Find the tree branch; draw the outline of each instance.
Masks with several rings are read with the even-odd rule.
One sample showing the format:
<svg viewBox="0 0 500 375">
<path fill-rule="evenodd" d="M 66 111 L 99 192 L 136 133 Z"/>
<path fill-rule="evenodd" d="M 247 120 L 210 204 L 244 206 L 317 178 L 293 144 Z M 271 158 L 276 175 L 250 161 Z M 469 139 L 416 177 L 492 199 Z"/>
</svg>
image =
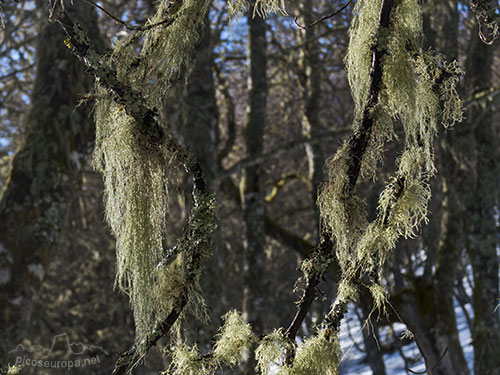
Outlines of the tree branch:
<svg viewBox="0 0 500 375">
<path fill-rule="evenodd" d="M 311 138 L 303 138 L 291 141 L 275 148 L 272 151 L 258 155 L 244 158 L 227 169 L 220 172 L 218 176 L 220 178 L 224 178 L 245 168 L 263 163 L 263 162 L 282 155 L 283 154 L 294 149 L 306 145 L 304 144 L 318 143 L 322 142 L 325 138 L 339 135 L 349 131 L 352 127 L 346 127 L 319 134 L 318 136 Z"/>
<path fill-rule="evenodd" d="M 149 336 L 142 342 L 134 344 L 131 349 L 121 354 L 116 364 L 113 375 L 121 375 L 127 373 L 142 357 L 143 353 L 148 351 L 163 336 L 167 333 L 180 316 L 189 299 L 189 291 L 194 285 L 200 269 L 200 264 L 204 254 L 204 249 L 211 240 L 211 230 L 215 225 L 215 210 L 212 206 L 213 194 L 208 188 L 200 165 L 197 159 L 180 144 L 175 138 L 165 131 L 158 121 L 156 116 L 157 110 L 146 107 L 141 93 L 126 85 L 118 79 L 116 71 L 102 60 L 96 52 L 87 36 L 80 26 L 72 21 L 62 7 L 56 3 L 51 15 L 51 21 L 57 21 L 68 36 L 65 44 L 86 66 L 89 73 L 93 75 L 100 84 L 114 94 L 113 99 L 116 103 L 122 105 L 127 114 L 134 119 L 139 130 L 154 147 L 165 147 L 183 166 L 187 173 L 191 174 L 193 178 L 193 189 L 192 193 L 194 203 L 189 220 L 185 228 L 183 238 L 179 242 L 179 246 L 183 246 L 186 251 L 186 285 L 174 302 L 172 310 L 163 321 L 157 323 Z M 196 219 L 203 216 L 209 217 L 209 224 L 201 225 Z"/>
<path fill-rule="evenodd" d="M 351 194 L 355 187 L 359 177 L 361 164 L 367 147 L 374 121 L 372 110 L 377 104 L 382 86 L 382 67 L 383 59 L 388 52 L 378 39 L 372 49 L 372 63 L 370 71 L 370 82 L 368 99 L 363 110 L 363 117 L 359 131 L 348 139 L 348 152 L 349 158 L 347 175 L 349 179 L 348 190 L 347 194 Z M 327 230 L 323 229 L 321 235 L 320 243 L 311 257 L 313 262 L 318 264 L 312 266 L 313 271 L 306 278 L 306 287 L 302 298 L 299 303 L 298 310 L 291 324 L 284 334 L 287 338 L 293 341 L 316 295 L 316 287 L 324 273 L 333 259 L 333 246 L 330 234 Z M 324 324 L 325 328 L 325 338 L 328 339 L 339 331 L 340 323 L 347 311 L 348 300 L 337 298 L 332 308 L 325 318 Z M 393 0 L 383 0 L 379 17 L 379 35 L 381 28 L 389 28 L 390 16 L 393 5 Z M 287 363 L 292 363 L 294 354 L 287 351 Z"/>
<path fill-rule="evenodd" d="M 340 8 L 334 12 L 328 15 L 324 16 L 309 24 L 304 26 L 299 24 L 297 20 L 297 15 L 294 19 L 294 23 L 297 25 L 296 26 L 302 29 L 310 28 L 314 26 L 319 23 L 331 18 L 342 12 L 345 8 L 347 8 L 352 1 L 353 0 L 350 0 L 346 3 Z"/>
</svg>

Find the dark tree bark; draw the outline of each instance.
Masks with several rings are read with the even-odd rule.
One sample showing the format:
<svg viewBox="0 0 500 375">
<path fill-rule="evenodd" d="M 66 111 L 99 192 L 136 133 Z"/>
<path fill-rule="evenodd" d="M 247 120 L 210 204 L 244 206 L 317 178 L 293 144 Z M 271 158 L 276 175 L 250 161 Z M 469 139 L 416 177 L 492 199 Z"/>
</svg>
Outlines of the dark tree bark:
<svg viewBox="0 0 500 375">
<path fill-rule="evenodd" d="M 29 320 L 31 312 L 31 301 L 43 280 L 45 272 L 53 257 L 57 254 L 60 235 L 66 224 L 67 211 L 74 191 L 78 188 L 80 170 L 85 165 L 93 147 L 94 127 L 88 104 L 76 108 L 80 96 L 91 90 L 93 80 L 85 73 L 84 68 L 67 49 L 64 44 L 65 35 L 58 25 L 45 23 L 39 38 L 37 50 L 37 74 L 31 99 L 32 108 L 27 120 L 27 132 L 26 139 L 14 158 L 7 182 L 0 201 L 0 271 L 3 276 L 0 285 L 0 303 L 1 309 L 0 332 L 2 351 L 11 349 L 21 333 L 21 329 Z M 67 8 L 91 31 L 93 40 L 99 41 L 97 18 L 93 8 L 78 3 Z"/>
<path fill-rule="evenodd" d="M 264 322 L 265 286 L 263 282 L 263 276 L 265 272 L 265 246 L 266 242 L 265 227 L 265 194 L 263 186 L 263 170 L 262 165 L 256 165 L 245 168 L 242 184 L 242 200 L 246 230 L 244 244 L 244 283 L 243 312 L 246 320 L 251 324 L 254 331 L 258 335 L 264 332 Z M 252 2 L 247 16 L 249 37 L 248 47 L 249 61 L 249 95 L 246 118 L 244 128 L 244 139 L 248 157 L 262 154 L 266 121 L 266 109 L 268 89 L 267 82 L 267 64 L 266 51 L 267 47 L 266 34 L 266 23 L 264 19 L 257 15 L 253 18 L 253 8 L 254 2 Z M 253 373 L 256 363 L 251 352 L 244 371 L 249 374 Z"/>
<path fill-rule="evenodd" d="M 467 122 L 463 125 L 466 129 L 472 154 L 468 161 L 467 180 L 461 187 L 461 192 L 465 198 L 464 215 L 468 237 L 466 247 L 472 265 L 474 285 L 473 290 L 474 319 L 473 323 L 474 373 L 484 375 L 500 375 L 500 357 L 497 352 L 500 345 L 500 323 L 497 310 L 499 291 L 499 261 L 497 252 L 498 242 L 498 233 L 495 222 L 495 207 L 498 203 L 497 196 L 499 177 L 499 157 L 497 140 L 492 119 L 492 112 L 487 103 L 482 105 L 474 105 L 467 115 Z M 466 88 L 470 98 L 487 88 L 491 81 L 494 47 L 484 44 L 473 31 L 468 46 L 466 66 L 467 74 Z"/>
</svg>

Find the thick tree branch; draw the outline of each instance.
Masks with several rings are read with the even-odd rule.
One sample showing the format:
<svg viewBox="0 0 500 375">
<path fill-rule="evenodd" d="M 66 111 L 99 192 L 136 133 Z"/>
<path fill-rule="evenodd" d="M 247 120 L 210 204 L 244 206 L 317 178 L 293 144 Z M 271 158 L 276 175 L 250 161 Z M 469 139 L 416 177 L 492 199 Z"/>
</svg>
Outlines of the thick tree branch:
<svg viewBox="0 0 500 375">
<path fill-rule="evenodd" d="M 323 133 L 313 138 L 303 138 L 288 142 L 273 149 L 272 151 L 254 156 L 243 158 L 232 166 L 225 170 L 221 171 L 218 176 L 220 178 L 224 178 L 245 168 L 263 163 L 263 162 L 280 156 L 287 152 L 307 144 L 318 143 L 322 142 L 325 138 L 332 137 L 345 133 L 351 129 L 350 127 L 348 128 L 342 128 Z"/>
<path fill-rule="evenodd" d="M 265 219 L 265 227 L 266 235 L 273 238 L 278 241 L 282 243 L 283 245 L 288 246 L 294 250 L 305 259 L 309 255 L 314 245 L 305 240 L 301 237 L 297 235 L 286 230 L 273 220 L 266 216 Z"/>
<path fill-rule="evenodd" d="M 383 59 L 387 53 L 386 48 L 377 41 L 372 48 L 372 63 L 370 71 L 370 78 L 369 95 L 363 111 L 363 117 L 359 131 L 347 140 L 349 148 L 348 152 L 349 158 L 347 175 L 349 179 L 348 194 L 351 194 L 355 187 L 359 177 L 361 165 L 370 138 L 374 120 L 372 111 L 379 101 L 379 95 L 382 87 Z M 306 277 L 306 287 L 302 298 L 299 303 L 298 310 L 291 324 L 285 332 L 285 336 L 293 342 L 296 335 L 316 295 L 316 288 L 333 257 L 333 244 L 328 230 L 322 230 L 320 244 L 319 244 L 312 256 L 312 260 L 323 266 L 312 268 L 316 270 Z M 325 335 L 328 340 L 332 334 L 337 333 L 340 327 L 340 323 L 346 312 L 348 301 L 344 299 L 337 299 L 333 307 L 325 318 L 324 324 L 326 328 Z M 389 28 L 391 11 L 393 6 L 393 0 L 383 0 L 379 18 L 379 35 L 381 30 Z M 287 352 L 287 362 L 291 363 L 294 353 Z"/>
<path fill-rule="evenodd" d="M 139 130 L 153 146 L 164 147 L 171 152 L 193 178 L 193 196 L 194 206 L 191 212 L 191 218 L 186 226 L 183 239 L 178 243 L 186 248 L 186 285 L 181 293 L 173 303 L 172 310 L 163 321 L 158 322 L 156 326 L 143 342 L 137 343 L 129 350 L 123 353 L 118 360 L 112 375 L 122 375 L 129 371 L 141 358 L 142 354 L 156 344 L 159 339 L 167 333 L 180 316 L 188 301 L 190 290 L 194 285 L 199 273 L 200 265 L 204 250 L 210 240 L 210 231 L 195 221 L 197 216 L 208 215 L 212 221 L 209 226 L 213 224 L 215 213 L 211 206 L 213 195 L 208 188 L 200 165 L 197 159 L 182 146 L 177 141 L 174 137 L 167 133 L 159 123 L 156 116 L 156 110 L 147 107 L 144 103 L 142 94 L 120 81 L 115 70 L 103 61 L 101 57 L 96 53 L 88 37 L 78 24 L 73 23 L 65 11 L 60 8 L 54 8 L 50 19 L 59 23 L 69 38 L 65 42 L 68 47 L 86 66 L 89 73 L 93 75 L 100 84 L 114 94 L 113 100 L 122 106 L 128 115 L 134 119 Z"/>
</svg>

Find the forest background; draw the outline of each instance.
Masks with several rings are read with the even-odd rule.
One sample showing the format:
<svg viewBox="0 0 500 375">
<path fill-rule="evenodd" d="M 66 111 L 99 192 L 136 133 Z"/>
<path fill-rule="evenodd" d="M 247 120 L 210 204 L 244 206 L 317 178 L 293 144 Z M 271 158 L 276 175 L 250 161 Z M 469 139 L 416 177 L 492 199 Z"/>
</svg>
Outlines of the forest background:
<svg viewBox="0 0 500 375">
<path fill-rule="evenodd" d="M 161 339 L 134 372 L 142 375 L 172 369 L 170 343 L 197 343 L 202 353 L 208 352 L 226 313 L 236 308 L 258 337 L 290 326 L 303 292 L 295 282 L 301 275 L 300 264 L 321 241 L 318 191 L 329 178 L 323 166 L 351 134 L 356 111 L 345 67 L 354 2 L 304 0 L 286 2 L 285 10 L 263 18 L 251 10 L 234 20 L 226 2 L 214 0 L 198 32 L 200 38 L 191 52 L 190 63 L 170 80 L 167 95 L 161 95 L 158 115 L 201 164 L 207 184 L 216 194 L 218 217 L 212 248 L 213 255 L 203 262 L 199 292 L 205 300 L 209 321 L 202 322 L 188 312 L 172 335 Z M 128 296 L 115 290 L 116 244 L 104 214 L 103 179 L 91 164 L 96 138 L 94 115 L 103 110 L 94 101 L 107 101 L 82 63 L 71 54 L 71 42 L 59 24 L 48 21 L 49 8 L 44 1 L 2 2 L 3 21 L 0 69 L 0 181 L 2 190 L 0 205 L 1 370 L 15 363 L 12 351 L 20 343 L 37 355 L 37 348 L 51 346 L 52 338 L 64 333 L 70 342 L 83 342 L 105 350 L 101 363 L 71 373 L 102 374 L 114 372 L 118 356 L 133 344 L 136 330 Z M 348 307 L 361 321 L 364 358 L 375 375 L 385 375 L 384 354 L 397 352 L 416 339 L 422 358 L 403 357 L 408 369 L 421 360 L 437 374 L 470 374 L 458 334 L 455 311 L 461 307 L 472 336 L 474 374 L 500 374 L 499 265 L 499 208 L 500 158 L 498 118 L 500 83 L 498 43 L 471 7 L 475 2 L 435 0 L 422 2 L 423 48 L 444 55 L 447 61 L 457 60 L 464 71 L 457 86 L 464 107 L 464 120 L 449 128 L 440 127 L 433 148 L 437 173 L 428 181 L 432 194 L 426 219 L 415 233 L 398 242 L 381 274 L 389 303 L 384 314 L 373 313 L 373 296 L 365 279 Z M 98 5 L 76 0 L 65 9 L 80 23 L 99 53 L 107 54 L 156 13 L 157 4 L 152 1 L 101 1 Z M 193 181 L 173 164 L 164 183 L 168 192 L 167 233 L 162 233 L 161 245 L 169 249 L 183 236 L 194 202 L 189 193 Z M 334 262 L 313 288 L 317 296 L 297 333 L 300 341 L 314 334 L 336 298 L 342 266 Z M 401 141 L 382 143 L 386 155 L 373 176 L 365 176 L 356 188 L 374 218 L 378 198 L 403 151 Z M 256 361 L 244 351 L 242 364 L 217 370 L 223 373 L 253 373 Z M 20 373 L 53 374 L 62 370 L 25 366 Z M 64 345 L 54 346 L 52 355 L 59 359 L 73 355 Z M 402 127 L 395 125 L 393 140 L 406 138 Z M 400 323 L 404 323 L 415 338 L 401 337 Z M 337 14 L 309 27 L 305 27 L 333 11 Z M 405 84 L 394 76 L 395 85 Z"/>
</svg>

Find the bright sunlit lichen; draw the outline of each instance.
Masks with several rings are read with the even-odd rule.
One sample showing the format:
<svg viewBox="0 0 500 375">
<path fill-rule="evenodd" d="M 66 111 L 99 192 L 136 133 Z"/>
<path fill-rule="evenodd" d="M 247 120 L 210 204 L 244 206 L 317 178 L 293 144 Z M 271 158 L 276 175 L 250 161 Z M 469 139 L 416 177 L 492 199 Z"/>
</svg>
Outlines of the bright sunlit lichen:
<svg viewBox="0 0 500 375">
<path fill-rule="evenodd" d="M 233 366 L 241 361 L 245 353 L 256 339 L 252 332 L 250 325 L 244 321 L 240 313 L 234 310 L 224 315 L 223 319 L 224 323 L 221 329 L 216 342 L 214 352 L 214 358 L 218 361 Z"/>
<path fill-rule="evenodd" d="M 421 5 L 418 0 L 404 0 L 395 2 L 391 10 L 389 28 L 379 26 L 379 17 L 382 2 L 377 0 L 363 0 L 356 3 L 350 30 L 350 41 L 346 61 L 349 82 L 355 104 L 354 127 L 355 135 L 362 131 L 363 117 L 370 116 L 373 124 L 369 130 L 367 146 L 362 155 L 360 176 L 375 178 L 378 164 L 382 161 L 385 143 L 396 138 L 393 126 L 401 124 L 404 131 L 404 148 L 397 162 L 397 169 L 393 177 L 389 179 L 379 198 L 377 218 L 369 225 L 366 219 L 368 215 L 364 201 L 356 195 L 354 187 L 349 185 L 348 171 L 353 162 L 350 143 L 346 142 L 326 164 L 328 181 L 322 188 L 318 201 L 322 219 L 330 230 L 335 240 L 337 255 L 346 285 L 353 285 L 348 281 L 364 273 L 380 275 L 373 279 L 370 288 L 378 308 L 382 307 L 385 296 L 380 282 L 381 270 L 400 236 L 413 237 L 421 222 L 426 220 L 428 202 L 430 198 L 429 178 L 435 174 L 433 148 L 439 122 L 447 126 L 460 121 L 462 117 L 462 102 L 458 96 L 456 86 L 461 70 L 456 62 L 447 63 L 441 55 L 421 49 L 422 31 Z M 375 50 L 385 51 L 381 60 L 382 70 L 382 83 L 375 99 L 370 97 L 372 58 Z M 351 292 L 340 288 L 337 298 L 346 299 Z"/>
<path fill-rule="evenodd" d="M 328 340 L 324 338 L 324 332 L 319 332 L 318 334 L 306 340 L 297 350 L 296 356 L 292 366 L 290 367 L 283 366 L 280 370 L 279 375 L 337 375 L 340 361 L 339 346 L 337 340 Z"/>
<path fill-rule="evenodd" d="M 285 352 L 287 345 L 289 345 L 281 330 L 277 330 L 272 333 L 267 335 L 259 342 L 255 352 L 255 357 L 257 361 L 257 368 L 262 375 L 272 374 L 275 369 L 281 365 L 285 356 Z"/>
<path fill-rule="evenodd" d="M 255 0 L 253 11 L 253 17 L 258 16 L 265 17 L 271 13 L 280 13 L 286 16 L 285 4 L 285 0 Z M 250 7 L 252 2 L 248 0 L 228 0 L 227 3 L 228 3 L 229 13 L 231 17 L 235 16 L 238 17 L 242 15 L 247 12 Z"/>
</svg>

